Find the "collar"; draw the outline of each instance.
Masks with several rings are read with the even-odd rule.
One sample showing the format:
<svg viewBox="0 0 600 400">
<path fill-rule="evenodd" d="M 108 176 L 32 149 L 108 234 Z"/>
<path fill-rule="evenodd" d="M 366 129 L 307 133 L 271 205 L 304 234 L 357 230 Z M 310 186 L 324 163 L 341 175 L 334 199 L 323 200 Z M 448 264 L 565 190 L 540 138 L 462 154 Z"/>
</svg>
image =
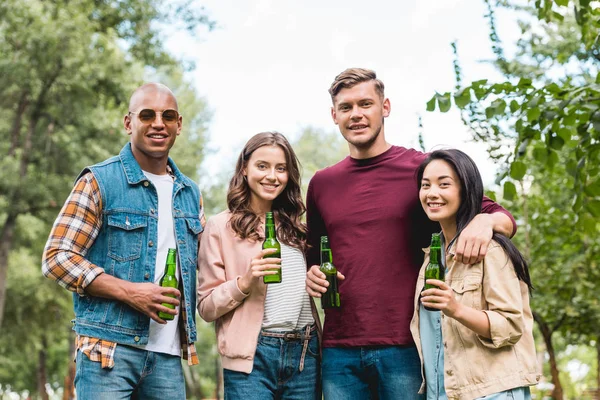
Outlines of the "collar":
<svg viewBox="0 0 600 400">
<path fill-rule="evenodd" d="M 129 184 L 137 184 L 147 179 L 132 152 L 130 142 L 128 142 L 122 149 L 119 154 L 119 158 L 123 166 L 126 177 Z M 190 186 L 190 184 L 183 174 L 179 170 L 173 160 L 169 156 L 167 166 L 167 173 L 174 177 L 175 181 L 182 183 L 183 185 Z"/>
</svg>

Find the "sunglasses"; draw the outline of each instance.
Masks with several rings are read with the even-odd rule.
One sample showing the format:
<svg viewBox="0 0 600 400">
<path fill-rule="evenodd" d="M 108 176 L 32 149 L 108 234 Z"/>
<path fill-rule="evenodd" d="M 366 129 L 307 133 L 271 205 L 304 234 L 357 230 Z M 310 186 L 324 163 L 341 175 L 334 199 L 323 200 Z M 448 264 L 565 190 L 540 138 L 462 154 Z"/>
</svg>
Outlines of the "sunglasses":
<svg viewBox="0 0 600 400">
<path fill-rule="evenodd" d="M 129 114 L 137 114 L 139 119 L 141 123 L 148 124 L 152 123 L 155 121 L 157 114 L 161 114 L 162 120 L 165 124 L 173 124 L 177 123 L 179 119 L 179 112 L 173 109 L 168 109 L 161 112 L 157 112 L 151 109 L 143 109 L 138 112 L 133 112 L 129 111 Z"/>
</svg>

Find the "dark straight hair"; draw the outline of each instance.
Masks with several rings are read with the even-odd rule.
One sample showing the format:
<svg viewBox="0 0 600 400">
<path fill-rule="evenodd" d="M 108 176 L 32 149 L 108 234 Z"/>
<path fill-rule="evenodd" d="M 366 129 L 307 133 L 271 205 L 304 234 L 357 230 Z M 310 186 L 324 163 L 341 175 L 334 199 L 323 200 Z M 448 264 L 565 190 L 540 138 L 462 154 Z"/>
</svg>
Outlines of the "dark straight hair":
<svg viewBox="0 0 600 400">
<path fill-rule="evenodd" d="M 448 243 L 448 248 L 457 240 L 461 232 L 471 221 L 474 217 L 480 213 L 484 194 L 483 185 L 480 173 L 475 163 L 468 155 L 457 149 L 435 150 L 421 163 L 416 172 L 418 188 L 420 187 L 424 171 L 428 164 L 435 160 L 441 160 L 446 162 L 452 167 L 458 178 L 460 183 L 460 197 L 461 203 L 457 212 L 456 217 L 457 232 L 455 237 Z M 514 267 L 516 274 L 520 280 L 527 284 L 530 290 L 533 289 L 526 260 L 510 239 L 503 235 L 494 232 L 493 238 L 504 250 Z"/>
</svg>

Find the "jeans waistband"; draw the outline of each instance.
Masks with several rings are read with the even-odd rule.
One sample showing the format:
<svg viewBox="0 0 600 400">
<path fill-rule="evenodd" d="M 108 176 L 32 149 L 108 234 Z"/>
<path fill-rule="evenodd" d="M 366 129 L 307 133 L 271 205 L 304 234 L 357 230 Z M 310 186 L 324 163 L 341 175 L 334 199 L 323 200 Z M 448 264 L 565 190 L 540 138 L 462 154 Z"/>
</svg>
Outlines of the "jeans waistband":
<svg viewBox="0 0 600 400">
<path fill-rule="evenodd" d="M 287 331 L 275 331 L 261 330 L 261 335 L 267 337 L 281 338 L 285 341 L 308 340 L 316 335 L 316 323 L 311 326 L 307 325 L 306 327 L 299 330 Z"/>
<path fill-rule="evenodd" d="M 311 326 L 307 325 L 306 327 L 300 330 L 277 332 L 273 331 L 261 330 L 261 335 L 267 337 L 280 338 L 286 341 L 303 341 L 303 347 L 299 367 L 299 371 L 302 372 L 304 368 L 304 362 L 306 353 L 310 339 L 316 336 L 316 323 Z"/>
</svg>

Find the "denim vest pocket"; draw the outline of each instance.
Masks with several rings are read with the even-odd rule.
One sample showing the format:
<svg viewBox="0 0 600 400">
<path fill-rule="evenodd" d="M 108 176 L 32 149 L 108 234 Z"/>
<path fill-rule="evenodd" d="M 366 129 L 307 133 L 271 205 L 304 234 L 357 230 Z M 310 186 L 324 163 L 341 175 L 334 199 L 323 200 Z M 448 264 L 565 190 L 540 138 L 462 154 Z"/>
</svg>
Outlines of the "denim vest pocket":
<svg viewBox="0 0 600 400">
<path fill-rule="evenodd" d="M 188 257 L 191 261 L 195 263 L 197 258 L 198 248 L 198 236 L 203 230 L 200 220 L 197 218 L 186 218 L 185 220 L 188 228 L 188 232 L 191 236 L 189 239 L 187 249 L 188 247 Z"/>
<path fill-rule="evenodd" d="M 121 262 L 134 260 L 140 257 L 142 247 L 143 235 L 148 222 L 146 216 L 137 214 L 120 212 L 120 213 L 109 214 L 107 219 L 108 231 L 108 256 L 117 261 Z"/>
</svg>

